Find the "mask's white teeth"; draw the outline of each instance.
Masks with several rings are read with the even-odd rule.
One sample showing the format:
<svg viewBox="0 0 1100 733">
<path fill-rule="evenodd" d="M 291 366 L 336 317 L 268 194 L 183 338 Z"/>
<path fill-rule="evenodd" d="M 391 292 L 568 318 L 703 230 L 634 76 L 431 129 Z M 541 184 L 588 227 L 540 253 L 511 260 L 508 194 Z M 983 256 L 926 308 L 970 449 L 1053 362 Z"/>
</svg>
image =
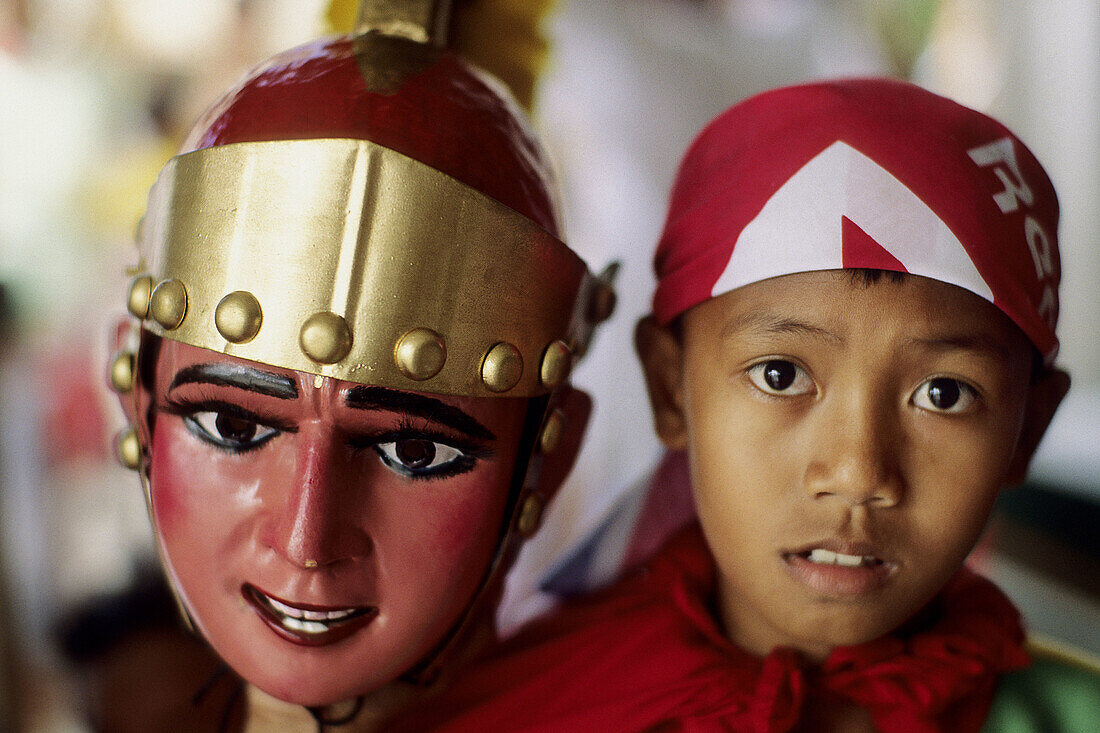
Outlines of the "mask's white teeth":
<svg viewBox="0 0 1100 733">
<path fill-rule="evenodd" d="M 812 562 L 818 564 L 836 564 L 837 557 L 837 553 L 827 550 L 818 548 L 811 551 L 808 559 Z"/>
<path fill-rule="evenodd" d="M 326 632 L 329 628 L 326 624 L 313 621 L 308 621 L 288 616 L 286 616 L 281 621 L 286 628 L 303 633 L 314 634 L 318 634 Z"/>
<path fill-rule="evenodd" d="M 288 605 L 264 594 L 263 599 L 266 604 L 280 616 L 285 625 L 289 628 L 310 633 L 320 633 L 328 628 L 327 623 L 344 620 L 356 614 L 357 609 L 346 609 L 330 611 L 316 611 L 300 609 Z"/>
<path fill-rule="evenodd" d="M 271 597 L 265 596 L 265 600 L 273 608 L 284 615 L 293 618 L 301 618 L 301 612 L 296 609 L 278 601 Z"/>
</svg>

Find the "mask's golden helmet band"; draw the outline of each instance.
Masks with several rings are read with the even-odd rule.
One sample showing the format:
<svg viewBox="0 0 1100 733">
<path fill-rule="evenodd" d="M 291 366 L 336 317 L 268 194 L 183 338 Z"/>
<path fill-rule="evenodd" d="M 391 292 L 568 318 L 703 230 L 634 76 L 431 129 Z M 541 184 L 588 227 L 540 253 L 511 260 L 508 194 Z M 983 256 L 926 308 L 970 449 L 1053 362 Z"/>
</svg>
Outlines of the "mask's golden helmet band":
<svg viewBox="0 0 1100 733">
<path fill-rule="evenodd" d="M 140 236 L 146 270 L 131 286 L 129 308 L 153 334 L 262 363 L 364 384 L 445 394 L 531 396 L 544 394 L 566 378 L 573 359 L 587 342 L 608 286 L 590 275 L 583 262 L 562 243 L 522 215 L 433 168 L 372 142 L 342 138 L 230 144 L 179 155 L 168 163 L 153 188 Z"/>
</svg>

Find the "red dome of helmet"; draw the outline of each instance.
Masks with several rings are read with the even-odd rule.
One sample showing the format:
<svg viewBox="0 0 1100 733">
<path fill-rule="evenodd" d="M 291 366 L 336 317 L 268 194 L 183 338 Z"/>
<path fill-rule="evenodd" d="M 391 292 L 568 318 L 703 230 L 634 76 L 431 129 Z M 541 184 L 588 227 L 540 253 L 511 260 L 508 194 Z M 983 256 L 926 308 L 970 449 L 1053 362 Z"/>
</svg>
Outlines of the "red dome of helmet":
<svg viewBox="0 0 1100 733">
<path fill-rule="evenodd" d="M 231 143 L 296 139 L 335 138 L 366 139 L 405 154 L 457 179 L 511 207 L 560 237 L 552 181 L 543 151 L 527 129 L 522 112 L 500 83 L 461 60 L 452 52 L 392 39 L 364 36 L 326 39 L 282 53 L 257 68 L 206 112 L 183 145 L 184 152 Z"/>
</svg>

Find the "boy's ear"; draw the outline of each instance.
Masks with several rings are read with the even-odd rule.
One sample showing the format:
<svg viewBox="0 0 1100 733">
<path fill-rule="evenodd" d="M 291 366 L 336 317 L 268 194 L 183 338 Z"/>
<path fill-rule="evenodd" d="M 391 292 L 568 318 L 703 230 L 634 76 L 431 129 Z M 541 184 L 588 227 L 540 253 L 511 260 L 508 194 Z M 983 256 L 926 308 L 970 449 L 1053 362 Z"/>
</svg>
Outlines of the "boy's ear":
<svg viewBox="0 0 1100 733">
<path fill-rule="evenodd" d="M 1060 369 L 1047 369 L 1029 388 L 1028 402 L 1023 426 L 1012 461 L 1008 477 L 1008 485 L 1015 485 L 1023 482 L 1031 459 L 1035 452 L 1058 407 L 1070 388 L 1070 376 Z"/>
<path fill-rule="evenodd" d="M 677 450 L 685 448 L 687 443 L 686 419 L 683 407 L 682 374 L 682 346 L 671 330 L 658 324 L 651 315 L 640 320 L 635 330 L 635 346 L 642 365 L 654 418 L 655 431 L 663 443 L 670 449 Z"/>
</svg>

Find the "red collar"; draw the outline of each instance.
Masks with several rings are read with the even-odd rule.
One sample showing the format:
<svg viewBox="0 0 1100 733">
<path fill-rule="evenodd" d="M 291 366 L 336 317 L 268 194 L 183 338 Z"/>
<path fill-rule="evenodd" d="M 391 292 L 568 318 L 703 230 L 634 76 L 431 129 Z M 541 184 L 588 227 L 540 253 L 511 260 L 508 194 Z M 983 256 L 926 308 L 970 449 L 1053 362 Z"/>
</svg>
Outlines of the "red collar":
<svg viewBox="0 0 1100 733">
<path fill-rule="evenodd" d="M 1005 595 L 990 582 L 963 567 L 915 622 L 893 634 L 860 645 L 836 648 L 820 667 L 808 667 L 797 652 L 779 647 L 762 660 L 731 644 L 720 632 L 711 606 L 715 585 L 715 567 L 697 525 L 679 533 L 648 567 L 647 586 L 662 585 L 681 614 L 722 654 L 739 683 L 730 686 L 725 703 L 714 709 L 715 716 L 735 729 L 764 733 L 788 731 L 798 723 L 807 697 L 813 693 L 843 697 L 868 710 L 877 728 L 900 733 L 979 731 L 988 711 L 999 675 L 1026 666 L 1029 660 L 1023 648 L 1024 636 L 1018 612 Z"/>
<path fill-rule="evenodd" d="M 594 730 L 738 731 L 742 733 L 785 733 L 800 724 L 808 699 L 838 695 L 868 709 L 877 728 L 895 733 L 972 733 L 982 728 L 999 675 L 1027 664 L 1018 613 L 991 583 L 963 569 L 921 616 L 922 625 L 861 645 L 836 649 L 819 667 L 810 667 L 794 650 L 777 649 L 762 660 L 738 648 L 722 635 L 713 612 L 716 571 L 697 525 L 679 532 L 650 562 L 613 587 L 568 604 L 530 626 L 459 675 L 452 686 L 394 730 L 460 732 L 508 730 L 543 733 L 584 733 Z"/>
</svg>

